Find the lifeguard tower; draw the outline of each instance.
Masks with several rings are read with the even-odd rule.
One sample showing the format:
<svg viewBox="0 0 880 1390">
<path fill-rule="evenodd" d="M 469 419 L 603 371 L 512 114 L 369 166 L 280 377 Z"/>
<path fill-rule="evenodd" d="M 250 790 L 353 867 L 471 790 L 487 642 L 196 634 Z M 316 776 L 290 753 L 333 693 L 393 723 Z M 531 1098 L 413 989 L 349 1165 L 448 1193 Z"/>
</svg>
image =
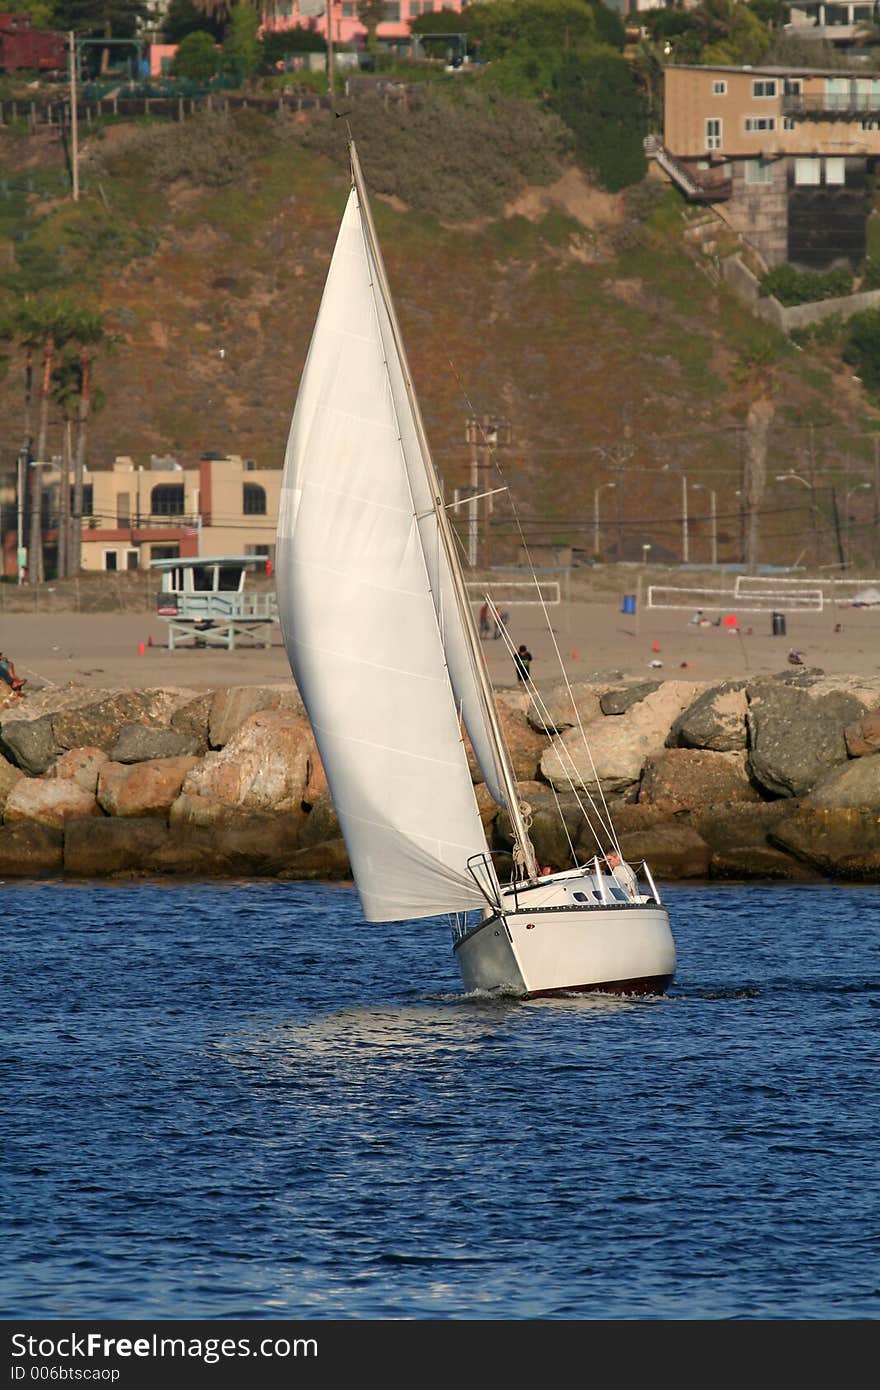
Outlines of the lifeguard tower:
<svg viewBox="0 0 880 1390">
<path fill-rule="evenodd" d="M 200 647 L 219 646 L 234 651 L 237 642 L 267 648 L 271 646 L 272 625 L 278 621 L 277 602 L 274 591 L 247 591 L 246 576 L 266 567 L 266 556 L 204 557 L 188 559 L 174 558 L 151 561 L 151 567 L 161 574 L 161 582 L 156 614 L 168 624 L 168 650 L 183 646 Z"/>
</svg>

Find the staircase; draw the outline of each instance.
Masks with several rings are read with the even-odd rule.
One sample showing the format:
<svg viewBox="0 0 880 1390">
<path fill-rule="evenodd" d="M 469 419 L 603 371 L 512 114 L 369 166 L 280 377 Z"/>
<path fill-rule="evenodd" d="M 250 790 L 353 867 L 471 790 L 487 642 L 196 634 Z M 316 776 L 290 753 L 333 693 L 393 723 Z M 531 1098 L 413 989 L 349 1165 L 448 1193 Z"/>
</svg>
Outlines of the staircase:
<svg viewBox="0 0 880 1390">
<path fill-rule="evenodd" d="M 712 171 L 698 171 L 684 164 L 669 153 L 658 136 L 650 135 L 645 138 L 644 145 L 646 156 L 657 163 L 687 198 L 691 202 L 710 203 L 728 200 L 732 193 L 732 180 L 728 177 Z"/>
</svg>

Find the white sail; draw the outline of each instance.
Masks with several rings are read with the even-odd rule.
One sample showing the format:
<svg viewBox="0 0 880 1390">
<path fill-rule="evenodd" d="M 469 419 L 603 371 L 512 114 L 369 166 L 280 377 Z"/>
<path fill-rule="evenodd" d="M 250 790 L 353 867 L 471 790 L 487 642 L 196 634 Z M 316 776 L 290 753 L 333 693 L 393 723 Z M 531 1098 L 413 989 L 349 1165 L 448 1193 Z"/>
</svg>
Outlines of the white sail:
<svg viewBox="0 0 880 1390">
<path fill-rule="evenodd" d="M 356 194 L 352 190 L 338 237 L 300 387 L 287 447 L 281 493 L 276 561 L 280 616 L 288 658 L 313 726 L 366 918 L 380 922 L 485 906 L 485 901 L 466 869 L 468 859 L 487 850 L 462 743 L 417 516 L 423 498 L 414 499 L 405 456 L 415 437 L 364 234 Z"/>
</svg>

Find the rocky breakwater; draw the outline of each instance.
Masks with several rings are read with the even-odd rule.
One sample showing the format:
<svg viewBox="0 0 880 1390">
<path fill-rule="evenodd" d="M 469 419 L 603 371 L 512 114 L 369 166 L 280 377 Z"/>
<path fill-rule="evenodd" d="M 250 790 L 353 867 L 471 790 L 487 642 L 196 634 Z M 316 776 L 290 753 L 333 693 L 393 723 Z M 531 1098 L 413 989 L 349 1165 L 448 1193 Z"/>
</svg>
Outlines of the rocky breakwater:
<svg viewBox="0 0 880 1390">
<path fill-rule="evenodd" d="M 532 835 L 540 861 L 561 868 L 608 845 L 595 805 L 606 805 L 629 860 L 647 858 L 658 877 L 880 880 L 880 679 L 832 678 L 815 669 L 722 683 L 626 680 L 617 673 L 599 673 L 570 687 L 544 687 L 536 706 L 521 689 L 499 692 L 500 713 L 521 793 L 531 808 Z M 279 686 L 127 691 L 67 687 L 0 702 L 0 877 L 179 875 L 340 879 L 351 873 L 314 740 L 297 692 L 289 682 Z M 487 836 L 503 868 L 511 845 L 508 818 L 494 803 L 470 760 Z M 573 777 L 590 791 L 571 792 Z"/>
</svg>

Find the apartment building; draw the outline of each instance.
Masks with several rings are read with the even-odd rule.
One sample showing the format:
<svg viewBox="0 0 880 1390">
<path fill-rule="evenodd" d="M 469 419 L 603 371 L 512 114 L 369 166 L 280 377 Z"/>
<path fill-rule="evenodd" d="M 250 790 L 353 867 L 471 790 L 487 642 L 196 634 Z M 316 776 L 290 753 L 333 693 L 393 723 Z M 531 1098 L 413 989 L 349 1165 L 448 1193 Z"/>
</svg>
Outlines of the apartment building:
<svg viewBox="0 0 880 1390">
<path fill-rule="evenodd" d="M 788 262 L 809 269 L 824 269 L 846 261 L 855 267 L 864 259 L 869 198 L 869 177 L 880 154 L 880 77 L 865 75 L 864 71 L 671 65 L 665 69 L 664 150 L 703 200 L 723 204 L 723 218 L 757 249 L 768 266 Z"/>
<path fill-rule="evenodd" d="M 87 571 L 112 571 L 148 568 L 152 560 L 254 554 L 273 560 L 281 480 L 281 470 L 258 469 L 254 462 L 234 455 L 205 458 L 188 467 L 171 458 L 153 458 L 148 465 L 136 464 L 130 457 L 117 457 L 110 469 L 85 471 L 82 534 L 82 570 Z M 46 574 L 54 574 L 59 524 L 61 475 L 56 463 L 42 465 L 44 474 L 43 536 Z M 11 480 L 6 486 L 3 510 L 3 573 L 10 577 L 17 573 L 16 489 Z M 20 529 L 26 545 L 29 528 L 26 496 L 21 502 Z M 73 476 L 67 480 L 72 495 Z"/>
</svg>

